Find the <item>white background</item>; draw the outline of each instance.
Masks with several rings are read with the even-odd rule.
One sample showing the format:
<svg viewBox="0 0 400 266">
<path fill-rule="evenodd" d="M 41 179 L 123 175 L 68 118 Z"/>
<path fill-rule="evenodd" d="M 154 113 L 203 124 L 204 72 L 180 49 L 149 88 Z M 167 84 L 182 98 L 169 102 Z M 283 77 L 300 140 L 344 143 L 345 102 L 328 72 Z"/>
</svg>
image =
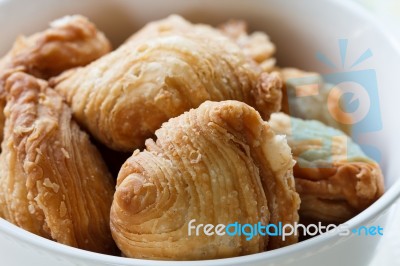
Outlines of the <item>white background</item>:
<svg viewBox="0 0 400 266">
<path fill-rule="evenodd" d="M 376 254 L 373 260 L 369 266 L 400 266 L 400 204 L 398 202 L 394 212 L 390 216 L 388 224 L 384 230 L 384 235 L 376 251 Z M 354 0 L 362 5 L 377 17 L 384 25 L 387 28 L 394 33 L 400 42 L 400 0 Z M 399 71 L 399 69 L 395 69 L 393 71 Z"/>
</svg>

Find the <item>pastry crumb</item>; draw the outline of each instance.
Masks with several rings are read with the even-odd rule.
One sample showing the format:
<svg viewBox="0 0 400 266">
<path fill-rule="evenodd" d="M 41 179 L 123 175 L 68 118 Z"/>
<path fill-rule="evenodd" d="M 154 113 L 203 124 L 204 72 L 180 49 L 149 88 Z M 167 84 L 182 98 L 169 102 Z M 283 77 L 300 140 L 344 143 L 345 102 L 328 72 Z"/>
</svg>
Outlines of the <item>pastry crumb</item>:
<svg viewBox="0 0 400 266">
<path fill-rule="evenodd" d="M 54 183 L 51 182 L 49 178 L 45 178 L 43 184 L 45 187 L 53 189 L 54 192 L 57 193 L 58 193 L 60 186 L 58 184 Z"/>
<path fill-rule="evenodd" d="M 38 154 L 43 155 L 40 149 L 38 148 L 35 149 Z"/>
<path fill-rule="evenodd" d="M 31 203 L 28 207 L 28 209 L 29 213 L 34 214 L 35 212 L 35 208 Z"/>
<path fill-rule="evenodd" d="M 61 149 L 61 150 L 64 155 L 67 159 L 70 159 L 70 156 L 66 149 L 62 148 Z"/>
<path fill-rule="evenodd" d="M 191 151 L 190 156 L 189 154 L 190 162 L 191 164 L 195 164 L 200 162 L 201 158 L 201 154 L 196 151 Z"/>
<path fill-rule="evenodd" d="M 64 217 L 66 215 L 67 211 L 67 209 L 64 201 L 62 201 L 60 205 L 60 217 Z"/>
</svg>

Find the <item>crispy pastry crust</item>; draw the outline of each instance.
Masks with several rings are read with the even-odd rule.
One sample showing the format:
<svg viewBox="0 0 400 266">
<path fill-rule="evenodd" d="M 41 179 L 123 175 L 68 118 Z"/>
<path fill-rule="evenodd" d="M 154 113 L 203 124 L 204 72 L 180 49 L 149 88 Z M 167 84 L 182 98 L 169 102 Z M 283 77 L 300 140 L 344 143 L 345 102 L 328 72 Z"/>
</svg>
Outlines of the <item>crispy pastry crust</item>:
<svg viewBox="0 0 400 266">
<path fill-rule="evenodd" d="M 301 195 L 302 203 L 300 211 L 301 216 L 318 221 L 341 223 L 350 219 L 368 207 L 380 197 L 384 191 L 383 177 L 379 165 L 372 162 L 334 162 L 331 168 L 302 168 L 297 165 L 294 169 L 296 180 L 296 190 Z"/>
<path fill-rule="evenodd" d="M 46 82 L 22 73 L 15 73 L 7 79 L 5 87 L 9 95 L 5 113 L 6 120 L 5 131 L 5 138 L 2 144 L 2 152 L 0 156 L 0 207 L 3 211 L 4 218 L 17 225 L 31 232 L 67 245 L 101 253 L 114 253 L 115 245 L 112 239 L 109 227 L 109 212 L 114 191 L 112 179 L 103 160 L 95 147 L 90 143 L 89 136 L 79 129 L 78 125 L 71 119 L 71 111 L 56 92 L 48 87 Z"/>
<path fill-rule="evenodd" d="M 300 134 L 299 130 L 310 130 L 313 128 L 310 123 L 315 123 L 315 121 L 302 121 L 307 126 L 293 128 L 293 124 L 297 120 L 282 113 L 277 113 L 272 115 L 269 122 L 273 130 L 278 134 L 283 134 L 287 135 L 288 143 L 291 148 L 294 158 L 298 162 L 294 167 L 294 174 L 296 185 L 296 189 L 301 198 L 300 218 L 313 221 L 321 221 L 331 223 L 343 223 L 365 209 L 378 199 L 384 192 L 384 179 L 379 165 L 362 154 L 348 158 L 342 152 L 350 148 L 346 146 L 350 142 L 343 132 L 341 134 L 345 139 L 342 141 L 331 140 L 329 147 L 333 154 L 329 157 L 329 161 L 325 158 L 315 158 L 311 159 L 305 154 L 310 151 L 321 149 L 321 142 L 316 139 L 310 139 L 306 140 L 292 136 L 295 134 Z M 322 135 L 330 131 L 329 127 L 321 125 L 318 134 Z"/>
<path fill-rule="evenodd" d="M 250 241 L 245 240 L 246 236 L 206 236 L 202 233 L 198 236 L 188 235 L 188 222 L 196 218 L 195 224 L 227 224 L 236 222 L 253 224 L 260 221 L 265 224 L 282 222 L 292 224 L 298 220 L 299 196 L 295 191 L 292 173 L 293 162 L 289 148 L 284 137 L 275 135 L 254 109 L 243 103 L 235 101 L 211 102 L 207 101 L 197 108 L 171 119 L 156 131 L 157 141 L 147 139 L 145 151 L 136 150 L 121 168 L 118 178 L 116 191 L 111 212 L 111 228 L 115 242 L 127 257 L 172 260 L 192 260 L 221 258 L 256 253 L 264 250 L 277 248 L 297 242 L 297 236 L 292 236 L 284 242 L 280 237 L 262 237 L 258 234 Z"/>
<path fill-rule="evenodd" d="M 18 37 L 9 53 L 0 60 L 0 140 L 2 140 L 3 129 L 4 125 L 4 117 L 3 110 L 6 103 L 6 96 L 4 88 L 4 83 L 10 72 L 21 71 L 28 73 L 36 77 L 46 79 L 59 74 L 63 71 L 75 67 L 85 65 L 107 53 L 111 50 L 110 44 L 102 32 L 98 31 L 94 25 L 84 17 L 76 15 L 62 18 L 51 23 L 51 27 L 45 31 L 34 34 L 28 37 L 22 36 Z"/>
<path fill-rule="evenodd" d="M 270 72 L 275 65 L 276 61 L 273 56 L 276 50 L 275 45 L 270 41 L 269 36 L 262 32 L 254 32 L 249 35 L 246 22 L 241 20 L 231 20 L 220 25 L 217 29 L 205 24 L 192 24 L 181 17 L 177 15 L 171 15 L 165 19 L 148 23 L 145 27 L 127 39 L 127 43 L 145 39 L 173 34 L 188 34 L 186 33 L 196 34 L 200 36 L 206 36 L 211 34 L 215 34 L 216 30 L 228 37 L 239 45 L 245 55 L 256 63 L 265 71 Z"/>
<path fill-rule="evenodd" d="M 72 108 L 74 116 L 80 124 L 99 140 L 110 148 L 123 151 L 131 151 L 142 146 L 146 138 L 151 137 L 158 128 L 171 117 L 175 117 L 207 100 L 219 101 L 232 99 L 242 101 L 255 107 L 260 111 L 264 119 L 268 119 L 270 114 L 280 109 L 282 81 L 277 73 L 263 73 L 261 69 L 244 54 L 240 47 L 217 30 L 210 27 L 194 25 L 180 18 L 183 28 L 188 27 L 194 31 L 169 31 L 157 24 L 151 24 L 137 34 L 115 51 L 101 58 L 87 67 L 68 72 L 52 80 L 56 90 L 65 97 Z"/>
<path fill-rule="evenodd" d="M 239 20 L 231 20 L 219 26 L 220 31 L 232 39 L 242 48 L 244 53 L 250 58 L 256 62 L 264 71 L 271 72 L 275 66 L 276 60 L 273 56 L 274 56 L 276 49 L 275 45 L 271 42 L 269 36 L 263 32 L 254 32 L 250 34 L 248 32 L 247 25 L 245 21 Z"/>
</svg>

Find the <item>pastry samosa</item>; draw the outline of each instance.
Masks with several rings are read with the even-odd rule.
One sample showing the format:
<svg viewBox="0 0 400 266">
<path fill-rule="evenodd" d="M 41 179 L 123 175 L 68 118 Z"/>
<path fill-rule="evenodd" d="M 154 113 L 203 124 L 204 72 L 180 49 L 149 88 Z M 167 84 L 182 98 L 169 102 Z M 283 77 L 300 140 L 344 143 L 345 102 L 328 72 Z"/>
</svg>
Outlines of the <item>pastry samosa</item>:
<svg viewBox="0 0 400 266">
<path fill-rule="evenodd" d="M 156 30 L 141 31 L 115 51 L 99 59 L 86 67 L 67 72 L 51 81 L 57 91 L 64 96 L 67 102 L 71 106 L 75 119 L 96 138 L 109 147 L 121 151 L 131 151 L 142 146 L 146 138 L 152 137 L 157 129 L 170 118 L 175 117 L 207 100 L 219 101 L 232 99 L 245 102 L 260 111 L 263 118 L 268 119 L 270 114 L 280 110 L 282 83 L 278 74 L 264 72 L 254 61 L 250 59 L 236 43 L 217 30 L 210 27 L 202 27 L 185 22 L 184 26 L 194 30 L 171 31 L 165 30 L 160 33 Z"/>
<path fill-rule="evenodd" d="M 256 253 L 288 245 L 297 242 L 297 236 L 291 235 L 284 242 L 280 236 L 263 236 L 256 234 L 251 240 L 247 240 L 245 235 L 238 236 L 218 235 L 208 236 L 202 233 L 198 235 L 188 233 L 188 224 L 194 218 L 197 224 L 225 225 L 236 222 L 240 224 L 255 224 L 259 222 L 265 224 L 293 224 L 298 221 L 299 197 L 295 190 L 292 169 L 294 162 L 288 145 L 284 136 L 275 135 L 267 123 L 263 121 L 256 110 L 242 102 L 232 101 L 213 102 L 207 101 L 198 107 L 166 122 L 156 133 L 156 140 L 148 139 L 146 143 L 146 149 L 142 151 L 136 150 L 122 167 L 117 180 L 117 187 L 111 211 L 111 228 L 115 241 L 125 256 L 138 258 L 172 260 L 194 260 L 223 258 Z"/>
<path fill-rule="evenodd" d="M 0 159 L 0 208 L 5 219 L 31 232 L 67 245 L 101 253 L 113 253 L 115 249 L 115 244 L 112 239 L 109 224 L 109 213 L 114 191 L 114 186 L 112 178 L 98 151 L 90 142 L 89 136 L 79 128 L 77 124 L 71 119 L 71 111 L 61 98 L 54 90 L 48 87 L 47 82 L 23 73 L 14 73 L 6 81 L 5 88 L 8 94 L 8 99 L 5 111 L 6 120 L 4 137 Z"/>
<path fill-rule="evenodd" d="M 82 16 L 76 15 L 62 18 L 51 23 L 51 27 L 45 31 L 34 34 L 28 37 L 22 36 L 18 37 L 11 50 L 0 61 L 0 142 L 2 138 L 4 123 L 4 117 L 3 110 L 6 103 L 6 94 L 4 88 L 4 83 L 7 77 L 14 71 L 22 71 L 39 78 L 46 79 L 59 74 L 65 70 L 79 66 L 83 66 L 100 57 L 110 51 L 111 47 L 109 42 L 103 34 L 96 29 L 95 25 Z"/>
<path fill-rule="evenodd" d="M 334 223 L 342 223 L 350 219 L 365 209 L 379 198 L 384 193 L 384 179 L 379 165 L 365 155 L 361 148 L 344 133 L 336 129 L 326 126 L 319 121 L 294 118 L 282 113 L 276 113 L 271 116 L 269 123 L 276 134 L 285 134 L 294 157 L 297 162 L 294 168 L 294 174 L 297 192 L 300 194 L 301 200 L 300 217 L 308 221 Z"/>
</svg>

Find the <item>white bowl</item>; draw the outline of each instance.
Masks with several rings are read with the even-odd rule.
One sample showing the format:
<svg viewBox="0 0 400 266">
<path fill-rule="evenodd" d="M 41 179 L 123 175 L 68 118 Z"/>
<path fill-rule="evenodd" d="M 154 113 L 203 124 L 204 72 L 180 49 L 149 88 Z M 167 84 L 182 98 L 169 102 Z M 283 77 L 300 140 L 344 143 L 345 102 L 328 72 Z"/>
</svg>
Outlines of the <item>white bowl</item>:
<svg viewBox="0 0 400 266">
<path fill-rule="evenodd" d="M 315 0 L 292 1 L 256 0 L 198 0 L 194 1 L 176 0 L 149 0 L 145 1 L 125 0 L 57 0 L 22 0 L 0 1 L 0 54 L 6 53 L 16 36 L 21 33 L 28 34 L 44 29 L 50 21 L 63 15 L 79 13 L 89 17 L 113 40 L 114 44 L 119 44 L 135 30 L 143 26 L 146 22 L 164 17 L 172 13 L 181 14 L 193 21 L 198 21 L 215 24 L 231 18 L 242 18 L 247 20 L 253 29 L 265 30 L 277 45 L 279 66 L 295 66 L 311 70 L 319 70 L 326 73 L 330 70 L 314 57 L 317 52 L 325 53 L 335 63 L 340 65 L 340 58 L 337 43 L 338 39 L 348 39 L 348 62 L 353 61 L 368 48 L 373 52 L 373 56 L 353 69 L 345 69 L 345 71 L 371 69 L 375 71 L 378 84 L 380 109 L 383 127 L 380 131 L 364 134 L 362 140 L 378 148 L 382 156 L 381 164 L 386 178 L 385 183 L 387 190 L 383 197 L 370 207 L 347 223 L 352 229 L 362 225 L 379 225 L 384 227 L 388 211 L 400 193 L 400 183 L 397 179 L 400 173 L 400 143 L 398 139 L 400 135 L 400 124 L 397 119 L 399 93 L 397 72 L 400 67 L 400 50 L 392 39 L 374 19 L 359 7 L 349 1 Z M 0 251 L 1 265 L 142 265 L 294 265 L 298 266 L 315 265 L 367 265 L 379 240 L 376 236 L 358 236 L 352 235 L 345 237 L 332 234 L 325 234 L 282 249 L 236 258 L 196 262 L 166 262 L 141 260 L 101 255 L 65 246 L 31 234 L 5 221 L 0 219 Z"/>
</svg>

